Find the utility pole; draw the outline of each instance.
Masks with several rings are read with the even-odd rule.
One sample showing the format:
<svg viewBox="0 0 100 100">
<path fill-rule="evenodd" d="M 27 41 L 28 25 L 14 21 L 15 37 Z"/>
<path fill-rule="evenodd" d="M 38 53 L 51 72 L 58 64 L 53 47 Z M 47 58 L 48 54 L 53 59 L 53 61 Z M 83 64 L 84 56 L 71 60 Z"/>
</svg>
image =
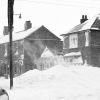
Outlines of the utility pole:
<svg viewBox="0 0 100 100">
<path fill-rule="evenodd" d="M 13 10 L 14 0 L 8 0 L 8 23 L 9 37 L 9 58 L 8 56 L 9 61 L 10 73 L 10 89 L 14 88 L 13 87 L 13 64 L 12 51 L 12 38 L 13 24 Z"/>
</svg>

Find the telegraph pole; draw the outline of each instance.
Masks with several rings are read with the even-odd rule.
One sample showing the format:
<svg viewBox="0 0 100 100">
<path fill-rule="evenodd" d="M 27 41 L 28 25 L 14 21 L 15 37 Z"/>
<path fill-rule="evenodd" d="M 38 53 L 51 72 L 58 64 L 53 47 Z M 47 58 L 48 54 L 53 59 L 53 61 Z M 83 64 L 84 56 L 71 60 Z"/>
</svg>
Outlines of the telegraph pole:
<svg viewBox="0 0 100 100">
<path fill-rule="evenodd" d="M 13 24 L 13 10 L 14 0 L 8 0 L 8 23 L 9 37 L 9 55 L 8 60 L 9 58 L 8 62 L 9 60 L 10 73 L 10 89 L 14 88 L 13 87 L 13 65 L 12 52 L 12 38 Z"/>
</svg>

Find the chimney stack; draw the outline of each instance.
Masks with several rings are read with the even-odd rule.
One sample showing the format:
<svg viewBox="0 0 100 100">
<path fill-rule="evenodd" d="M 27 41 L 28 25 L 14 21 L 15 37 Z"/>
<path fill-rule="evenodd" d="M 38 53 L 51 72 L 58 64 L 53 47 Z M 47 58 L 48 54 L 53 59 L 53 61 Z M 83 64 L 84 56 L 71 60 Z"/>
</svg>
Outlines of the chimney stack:
<svg viewBox="0 0 100 100">
<path fill-rule="evenodd" d="M 8 35 L 9 33 L 8 26 L 4 26 L 3 33 L 3 35 Z M 12 32 L 14 28 L 15 27 L 12 27 Z"/>
<path fill-rule="evenodd" d="M 24 25 L 25 30 L 27 30 L 31 28 L 32 28 L 32 24 L 31 21 L 26 21 Z"/>
<path fill-rule="evenodd" d="M 88 15 L 82 15 L 82 19 L 80 19 L 80 22 L 81 24 L 84 23 L 87 19 L 88 21 L 87 16 Z"/>
<path fill-rule="evenodd" d="M 4 26 L 3 33 L 3 35 L 8 35 L 8 26 Z"/>
</svg>

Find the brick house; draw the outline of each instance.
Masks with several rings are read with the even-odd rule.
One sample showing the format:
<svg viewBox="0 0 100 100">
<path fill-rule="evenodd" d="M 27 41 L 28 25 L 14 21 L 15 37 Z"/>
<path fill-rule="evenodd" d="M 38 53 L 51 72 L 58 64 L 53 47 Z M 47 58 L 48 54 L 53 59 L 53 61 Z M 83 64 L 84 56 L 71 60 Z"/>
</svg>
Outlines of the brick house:
<svg viewBox="0 0 100 100">
<path fill-rule="evenodd" d="M 88 20 L 86 15 L 84 16 L 83 14 L 81 21 L 81 23 L 73 28 L 66 34 L 62 34 L 64 40 L 63 41 L 63 49 L 65 54 L 68 53 L 74 52 L 78 53 L 76 52 L 81 52 L 82 60 L 83 58 L 83 62 L 84 64 L 86 60 L 87 64 L 94 66 L 100 66 L 100 14 L 99 14 L 97 15 L 92 18 Z"/>
<path fill-rule="evenodd" d="M 26 22 L 25 26 L 25 30 L 20 32 L 14 33 L 13 36 L 13 45 L 12 49 L 13 57 L 13 65 L 14 73 L 16 73 L 18 75 L 23 73 L 29 70 L 37 68 L 36 64 L 35 63 L 41 56 L 41 55 L 43 52 L 46 46 L 47 47 L 55 54 L 58 55 L 62 52 L 62 41 L 55 35 L 51 32 L 44 26 L 43 25 L 37 28 L 31 28 L 31 25 L 29 24 L 30 22 L 27 23 L 30 25 L 30 27 L 27 27 Z M 9 51 L 8 53 L 9 49 L 9 37 L 8 35 L 4 35 L 4 36 L 0 38 L 0 68 L 8 69 Z M 3 66 L 5 67 L 2 67 Z"/>
</svg>

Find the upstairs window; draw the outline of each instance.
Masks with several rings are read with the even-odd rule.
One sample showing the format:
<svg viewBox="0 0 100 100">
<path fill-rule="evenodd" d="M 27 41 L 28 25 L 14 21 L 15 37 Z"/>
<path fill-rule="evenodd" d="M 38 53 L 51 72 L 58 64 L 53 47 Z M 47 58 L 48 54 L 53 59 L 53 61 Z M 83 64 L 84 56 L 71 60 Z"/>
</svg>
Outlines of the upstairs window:
<svg viewBox="0 0 100 100">
<path fill-rule="evenodd" d="M 18 55 L 18 41 L 14 42 L 15 49 L 14 47 L 15 51 L 15 55 Z"/>
<path fill-rule="evenodd" d="M 7 44 L 3 44 L 5 45 L 5 52 L 4 57 L 7 57 Z"/>
<path fill-rule="evenodd" d="M 68 42 L 69 44 L 68 40 L 69 42 L 68 36 L 64 36 L 63 39 L 63 49 L 67 49 L 69 45 Z"/>
<path fill-rule="evenodd" d="M 70 35 L 69 36 L 69 48 L 78 48 L 78 34 L 72 34 Z"/>
<path fill-rule="evenodd" d="M 85 40 L 85 46 L 89 46 L 89 32 L 87 30 L 85 33 L 86 42 Z"/>
</svg>

